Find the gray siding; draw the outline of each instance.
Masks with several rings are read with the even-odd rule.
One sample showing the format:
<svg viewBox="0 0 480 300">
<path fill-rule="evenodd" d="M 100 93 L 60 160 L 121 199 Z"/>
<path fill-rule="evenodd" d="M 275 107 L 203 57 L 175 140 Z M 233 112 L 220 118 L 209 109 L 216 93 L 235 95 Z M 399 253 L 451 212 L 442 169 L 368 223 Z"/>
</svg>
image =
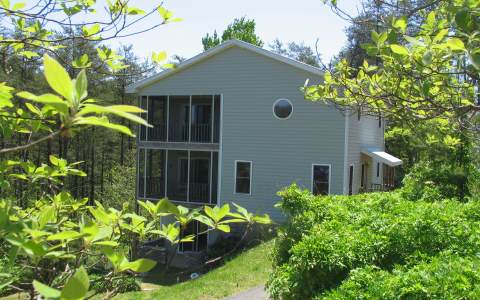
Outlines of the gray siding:
<svg viewBox="0 0 480 300">
<path fill-rule="evenodd" d="M 258 213 L 267 213 L 277 220 L 283 219 L 280 212 L 272 206 L 280 200 L 275 193 L 283 187 L 295 182 L 306 188 L 311 189 L 312 163 L 331 164 L 331 193 L 341 194 L 343 189 L 344 145 L 344 118 L 338 111 L 323 104 L 306 101 L 299 90 L 307 78 L 320 81 L 311 74 L 267 57 L 237 47 L 233 47 L 143 89 L 140 95 L 178 95 L 201 94 L 223 94 L 223 120 L 221 154 L 221 186 L 220 203 L 234 202 Z M 251 195 L 242 195 L 234 194 L 234 160 L 245 160 L 253 162 Z M 293 103 L 294 109 L 293 114 L 289 120 L 277 120 L 272 113 L 272 104 L 279 98 L 287 98 Z"/>
<path fill-rule="evenodd" d="M 361 167 L 362 163 L 367 164 L 368 180 L 368 184 L 373 183 L 382 183 L 382 168 L 380 168 L 380 176 L 376 177 L 376 165 L 377 161 L 371 159 L 362 154 L 361 153 L 362 148 L 375 148 L 384 149 L 384 127 L 385 123 L 382 119 L 382 125 L 379 129 L 377 117 L 362 115 L 359 121 L 358 118 L 357 113 L 353 113 L 349 116 L 348 125 L 348 146 L 347 173 L 348 171 L 348 166 L 353 165 L 354 167 L 353 190 L 354 193 L 358 193 L 361 185 Z M 348 172 L 345 181 L 346 181 L 344 194 L 348 193 Z"/>
</svg>

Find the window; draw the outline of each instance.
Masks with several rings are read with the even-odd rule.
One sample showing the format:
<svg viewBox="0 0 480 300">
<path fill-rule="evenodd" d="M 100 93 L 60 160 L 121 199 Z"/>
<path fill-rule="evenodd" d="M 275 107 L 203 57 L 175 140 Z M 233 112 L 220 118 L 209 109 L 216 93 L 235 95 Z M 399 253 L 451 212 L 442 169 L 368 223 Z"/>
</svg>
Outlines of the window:
<svg viewBox="0 0 480 300">
<path fill-rule="evenodd" d="M 313 165 L 312 168 L 312 193 L 315 195 L 328 195 L 330 191 L 330 165 Z"/>
<path fill-rule="evenodd" d="M 281 119 L 288 119 L 291 115 L 293 111 L 293 106 L 291 102 L 287 99 L 279 99 L 274 102 L 273 107 L 273 113 L 276 118 Z"/>
<path fill-rule="evenodd" d="M 376 176 L 379 177 L 380 177 L 380 164 L 378 161 L 377 163 Z"/>
<path fill-rule="evenodd" d="M 360 108 L 357 112 L 357 120 L 360 121 L 361 117 L 361 113 Z"/>
<path fill-rule="evenodd" d="M 197 221 L 192 221 L 187 225 L 185 229 L 181 230 L 180 238 L 185 238 L 194 234 L 193 241 L 189 242 L 183 242 L 179 244 L 179 252 L 197 252 L 201 251 L 206 250 L 208 242 L 208 238 L 206 230 L 208 229 L 207 226 Z"/>
<path fill-rule="evenodd" d="M 380 115 L 378 118 L 378 127 L 381 128 L 382 126 L 382 118 Z"/>
<path fill-rule="evenodd" d="M 235 193 L 240 194 L 250 194 L 251 192 L 251 180 L 252 170 L 251 165 L 253 164 L 249 161 L 236 161 L 235 164 Z"/>
</svg>

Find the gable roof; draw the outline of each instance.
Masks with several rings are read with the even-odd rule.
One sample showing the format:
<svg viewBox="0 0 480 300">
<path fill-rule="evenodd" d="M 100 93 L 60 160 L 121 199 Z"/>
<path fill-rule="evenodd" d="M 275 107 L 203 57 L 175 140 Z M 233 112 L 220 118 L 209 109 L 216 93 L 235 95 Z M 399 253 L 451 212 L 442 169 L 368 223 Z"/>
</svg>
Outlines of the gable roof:
<svg viewBox="0 0 480 300">
<path fill-rule="evenodd" d="M 150 76 L 128 86 L 126 88 L 126 93 L 136 93 L 140 89 L 164 78 L 186 69 L 195 64 L 203 61 L 215 55 L 233 47 L 238 47 L 265 56 L 315 75 L 323 76 L 324 74 L 322 70 L 318 68 L 272 52 L 240 40 L 233 39 L 225 42 L 213 48 L 212 48 L 178 64 L 176 68 L 166 70 L 154 75 Z"/>
</svg>

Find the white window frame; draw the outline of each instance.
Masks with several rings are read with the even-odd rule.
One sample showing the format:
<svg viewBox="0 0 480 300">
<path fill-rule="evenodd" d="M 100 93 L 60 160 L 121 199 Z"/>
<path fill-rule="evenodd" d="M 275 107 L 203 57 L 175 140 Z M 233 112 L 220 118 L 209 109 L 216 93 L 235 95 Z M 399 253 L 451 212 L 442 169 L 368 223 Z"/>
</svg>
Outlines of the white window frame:
<svg viewBox="0 0 480 300">
<path fill-rule="evenodd" d="M 252 193 L 252 185 L 253 167 L 253 163 L 252 161 L 242 160 L 235 160 L 234 165 L 234 187 L 233 194 L 242 195 L 251 195 Z M 250 176 L 249 189 L 249 193 L 239 193 L 236 191 L 237 173 L 237 167 L 238 163 L 249 163 L 250 165 L 250 171 L 249 178 Z"/>
<path fill-rule="evenodd" d="M 313 179 L 314 175 L 314 167 L 317 166 L 326 166 L 329 168 L 328 187 L 328 195 L 330 195 L 331 191 L 331 176 L 332 166 L 331 164 L 319 163 L 313 163 L 311 167 L 311 191 L 313 195 L 314 189 Z"/>
<path fill-rule="evenodd" d="M 276 100 L 275 100 L 272 106 L 272 113 L 275 118 L 282 121 L 287 120 L 291 118 L 294 112 L 294 108 L 293 104 L 289 99 L 285 98 L 280 98 Z M 280 100 L 285 100 L 290 104 L 292 108 L 291 112 L 288 117 L 284 118 L 282 118 L 278 117 L 275 113 L 275 106 Z"/>
</svg>

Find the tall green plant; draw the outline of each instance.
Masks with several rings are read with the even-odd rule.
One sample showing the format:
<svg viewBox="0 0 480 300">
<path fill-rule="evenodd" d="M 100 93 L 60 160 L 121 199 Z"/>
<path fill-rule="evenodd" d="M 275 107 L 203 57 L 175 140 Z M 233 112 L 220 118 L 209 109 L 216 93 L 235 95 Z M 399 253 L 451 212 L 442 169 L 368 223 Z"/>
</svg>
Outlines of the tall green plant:
<svg viewBox="0 0 480 300">
<path fill-rule="evenodd" d="M 25 180 L 29 185 L 46 184 L 56 188 L 39 192 L 35 200 L 20 206 L 12 199 L 0 199 L 0 239 L 2 243 L 0 250 L 8 259 L 8 265 L 19 264 L 33 271 L 33 280 L 21 278 L 20 282 L 11 281 L 12 275 L 7 273 L 0 276 L 0 289 L 8 288 L 29 293 L 32 299 L 38 294 L 49 299 L 81 299 L 92 295 L 88 273 L 93 269 L 101 269 L 107 272 L 100 280 L 110 281 L 120 274 L 127 272 L 147 272 L 156 265 L 154 261 L 142 258 L 134 260 L 128 258 L 122 243 L 133 238 L 141 241 L 152 238 L 164 238 L 174 245 L 183 242 L 191 242 L 195 236 L 182 237 L 180 233 L 190 222 L 196 220 L 208 226 L 207 231 L 214 230 L 229 232 L 231 223 L 270 223 L 268 216 L 255 216 L 239 206 L 232 212 L 228 203 L 219 208 L 190 209 L 174 205 L 165 199 L 155 202 L 139 202 L 147 217 L 132 213 L 127 204 L 118 209 L 106 207 L 99 202 L 89 203 L 88 199 L 74 199 L 68 191 L 61 190 L 61 185 L 55 186 L 59 179 L 68 176 L 85 176 L 85 172 L 75 169 L 75 164 L 69 164 L 66 160 L 51 156 L 50 163 L 41 166 L 14 160 L 2 160 L 1 165 L 2 174 L 0 186 L 8 190 L 11 178 Z M 30 129 L 37 123 L 37 132 L 44 133 L 43 137 L 25 144 L 0 150 L 2 154 L 21 151 L 58 135 L 69 137 L 88 127 L 103 127 L 129 135 L 133 135 L 129 128 L 113 121 L 112 116 L 129 120 L 135 123 L 150 126 L 147 122 L 134 114 L 145 112 L 138 107 L 126 105 L 102 106 L 100 100 L 89 98 L 86 72 L 82 70 L 74 80 L 59 63 L 46 54 L 43 59 L 44 76 L 53 92 L 37 95 L 23 90 L 15 95 L 24 99 L 30 114 L 12 127 L 14 131 Z M 5 85 L 0 85 L 0 108 L 3 114 L 17 112 L 20 106 L 13 94 L 13 89 Z M 165 216 L 173 217 L 173 222 L 166 225 L 161 222 Z M 46 114 L 56 122 L 42 120 Z"/>
</svg>

